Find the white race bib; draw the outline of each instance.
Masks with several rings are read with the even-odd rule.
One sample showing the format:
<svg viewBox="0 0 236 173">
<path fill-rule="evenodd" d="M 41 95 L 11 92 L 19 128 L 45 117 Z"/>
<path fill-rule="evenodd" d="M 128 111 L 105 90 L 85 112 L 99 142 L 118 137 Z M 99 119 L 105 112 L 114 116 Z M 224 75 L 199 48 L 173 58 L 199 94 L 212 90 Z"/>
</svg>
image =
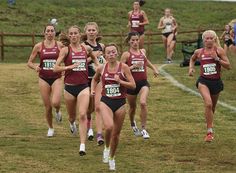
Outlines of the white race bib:
<svg viewBox="0 0 236 173">
<path fill-rule="evenodd" d="M 141 63 L 142 65 L 142 66 L 135 68 L 130 71 L 134 72 L 144 72 L 144 61 L 142 60 L 138 61 L 140 60 L 132 60 L 131 63 L 132 65 Z"/>
<path fill-rule="evenodd" d="M 108 97 L 113 97 L 120 96 L 121 95 L 120 90 L 120 84 L 112 84 L 108 85 L 105 85 L 105 90 L 107 98 Z"/>
<path fill-rule="evenodd" d="M 141 23 L 137 20 L 133 20 L 132 23 L 132 27 L 135 28 L 139 27 L 139 23 Z"/>
<path fill-rule="evenodd" d="M 79 65 L 71 70 L 76 71 L 86 71 L 86 59 L 72 59 L 72 64 L 79 63 Z"/>
<path fill-rule="evenodd" d="M 54 59 L 44 59 L 43 62 L 43 70 L 53 70 L 54 66 L 55 66 L 56 60 Z"/>
<path fill-rule="evenodd" d="M 216 63 L 210 63 L 212 64 L 207 64 L 203 65 L 203 70 L 204 70 L 203 74 L 207 76 L 208 75 L 210 75 L 217 74 L 216 65 Z"/>
</svg>

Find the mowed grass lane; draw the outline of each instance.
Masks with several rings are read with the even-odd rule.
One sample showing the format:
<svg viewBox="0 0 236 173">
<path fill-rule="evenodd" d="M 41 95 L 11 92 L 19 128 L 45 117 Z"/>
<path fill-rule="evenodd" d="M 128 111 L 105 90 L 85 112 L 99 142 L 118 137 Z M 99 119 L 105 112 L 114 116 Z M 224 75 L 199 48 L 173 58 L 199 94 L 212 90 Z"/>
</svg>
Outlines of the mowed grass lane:
<svg viewBox="0 0 236 173">
<path fill-rule="evenodd" d="M 203 114 L 203 104 L 201 98 L 196 97 L 172 86 L 167 79 L 161 76 L 157 78 L 153 78 L 150 72 L 149 79 L 151 86 L 151 90 L 148 99 L 148 105 L 149 113 L 147 126 L 151 136 L 149 140 L 134 137 L 130 128 L 128 116 L 127 114 L 121 135 L 120 143 L 118 147 L 116 160 L 117 172 L 125 173 L 128 172 L 148 172 L 152 173 L 161 172 L 236 172 L 236 162 L 235 117 L 235 113 L 218 105 L 215 120 L 215 141 L 209 144 L 203 141 L 205 133 L 205 122 Z M 44 115 L 44 108 L 40 97 L 37 80 L 37 74 L 33 71 L 27 68 L 25 64 L 0 64 L 1 73 L 0 84 L 0 172 L 80 172 L 84 173 L 99 172 L 108 172 L 108 165 L 102 163 L 102 155 L 103 147 L 96 146 L 96 142 L 87 142 L 86 146 L 87 154 L 84 158 L 79 156 L 79 137 L 74 137 L 70 134 L 68 125 L 66 109 L 62 102 L 63 123 L 54 125 L 56 136 L 52 138 L 46 138 L 47 127 Z M 185 69 L 172 65 L 167 67 L 171 74 L 177 74 L 185 76 Z M 229 94 L 222 95 L 225 100 L 233 101 Z M 224 93 L 231 93 L 230 88 L 226 88 Z M 139 108 L 135 119 L 140 123 L 138 114 Z M 194 82 L 191 78 L 191 84 L 194 88 Z"/>
</svg>

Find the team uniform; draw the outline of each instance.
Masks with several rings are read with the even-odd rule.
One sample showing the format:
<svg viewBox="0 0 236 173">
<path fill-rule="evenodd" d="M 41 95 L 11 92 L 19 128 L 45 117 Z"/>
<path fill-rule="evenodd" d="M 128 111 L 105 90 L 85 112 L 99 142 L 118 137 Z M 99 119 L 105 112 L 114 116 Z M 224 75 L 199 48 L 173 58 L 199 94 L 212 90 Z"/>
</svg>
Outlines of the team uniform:
<svg viewBox="0 0 236 173">
<path fill-rule="evenodd" d="M 131 70 L 131 73 L 134 79 L 136 84 L 136 88 L 133 90 L 129 89 L 127 90 L 127 94 L 132 95 L 136 95 L 140 92 L 141 88 L 145 86 L 149 87 L 150 86 L 147 80 L 147 69 L 146 71 L 147 61 L 146 57 L 140 50 L 140 54 L 138 55 L 134 54 L 129 51 L 130 55 L 128 59 L 126 64 L 129 66 L 131 66 L 138 63 L 142 63 L 142 66 L 138 68 L 135 68 Z"/>
<path fill-rule="evenodd" d="M 140 12 L 137 14 L 133 13 L 135 12 L 133 11 L 129 19 L 129 20 L 131 24 L 131 32 L 138 32 L 140 36 L 144 34 L 145 28 L 144 30 L 144 25 L 139 25 L 139 23 L 143 23 L 144 19 L 144 17 L 142 13 Z"/>
<path fill-rule="evenodd" d="M 228 31 L 226 31 L 224 37 L 224 42 L 227 46 L 228 48 L 230 45 L 234 45 L 234 43 L 230 36 L 230 32 Z"/>
<path fill-rule="evenodd" d="M 199 83 L 203 84 L 207 86 L 209 90 L 211 95 L 215 95 L 219 93 L 219 92 L 223 90 L 223 83 L 220 76 L 221 66 L 218 61 L 217 61 L 212 57 L 208 54 L 206 53 L 204 48 L 201 49 L 200 60 L 200 65 L 201 63 L 200 70 L 200 76 L 197 81 L 196 84 L 197 88 Z M 216 48 L 215 50 L 218 56 L 217 50 Z"/>
<path fill-rule="evenodd" d="M 42 47 L 40 53 L 39 52 L 40 58 L 40 63 L 39 67 L 42 69 L 39 72 L 39 77 L 45 81 L 51 86 L 54 82 L 57 79 L 61 77 L 61 73 L 60 72 L 58 73 L 53 72 L 53 69 L 57 59 L 59 55 L 59 49 L 56 41 L 54 47 L 50 48 L 46 48 L 44 44 L 44 42 L 42 42 Z"/>
<path fill-rule="evenodd" d="M 173 33 L 172 27 L 174 19 L 172 16 L 168 17 L 168 18 L 164 16 L 163 23 L 163 24 L 165 27 L 162 31 L 162 35 L 166 37 L 166 38 L 171 34 Z"/>
<path fill-rule="evenodd" d="M 69 53 L 67 57 L 65 58 L 64 63 L 66 67 L 75 63 L 79 63 L 78 67 L 74 68 L 71 70 L 67 70 L 65 73 L 64 84 L 65 82 L 65 90 L 75 97 L 77 97 L 82 90 L 88 87 L 88 71 L 87 56 L 87 52 L 85 48 L 81 44 L 82 50 L 78 52 L 74 52 L 70 46 L 69 47 Z"/>
<path fill-rule="evenodd" d="M 107 62 L 104 66 L 104 67 L 103 71 L 101 75 L 102 85 L 102 96 L 101 101 L 105 103 L 113 112 L 114 113 L 121 107 L 126 103 L 126 88 L 115 81 L 114 76 L 115 74 L 119 75 L 120 79 L 122 80 L 126 80 L 123 73 L 121 71 L 122 63 L 119 63 L 119 65 L 118 69 L 116 73 L 110 73 L 108 70 L 108 65 Z"/>
<path fill-rule="evenodd" d="M 93 61 L 92 61 L 88 63 L 88 73 L 89 83 L 89 87 L 91 87 L 91 83 L 92 79 L 95 74 L 94 63 Z M 102 53 L 103 49 L 100 43 L 98 43 L 98 41 L 96 46 L 94 46 L 90 44 L 86 41 L 85 40 L 84 44 L 90 46 L 92 49 L 92 51 L 101 51 Z M 98 57 L 97 57 L 100 64 L 104 64 L 105 62 L 105 58 L 101 55 Z"/>
</svg>

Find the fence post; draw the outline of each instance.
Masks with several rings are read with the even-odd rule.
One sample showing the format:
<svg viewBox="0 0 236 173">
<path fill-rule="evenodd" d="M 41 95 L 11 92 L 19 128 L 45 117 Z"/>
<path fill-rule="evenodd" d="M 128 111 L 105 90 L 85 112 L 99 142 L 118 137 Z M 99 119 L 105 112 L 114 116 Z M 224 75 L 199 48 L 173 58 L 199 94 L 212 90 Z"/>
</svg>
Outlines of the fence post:
<svg viewBox="0 0 236 173">
<path fill-rule="evenodd" d="M 147 57 L 149 57 L 150 53 L 150 48 L 151 40 L 150 33 L 151 35 L 150 30 L 148 30 L 147 33 L 147 38 L 148 36 L 147 41 L 148 39 L 147 44 Z"/>
<path fill-rule="evenodd" d="M 123 31 L 121 31 L 120 34 L 120 51 L 122 54 L 123 50 Z"/>
<path fill-rule="evenodd" d="M 4 37 L 4 33 L 2 31 L 0 34 L 0 38 L 1 52 L 1 61 L 4 61 L 4 39 L 3 41 Z"/>
<path fill-rule="evenodd" d="M 32 49 L 34 47 L 35 43 L 35 33 L 32 33 Z"/>
</svg>

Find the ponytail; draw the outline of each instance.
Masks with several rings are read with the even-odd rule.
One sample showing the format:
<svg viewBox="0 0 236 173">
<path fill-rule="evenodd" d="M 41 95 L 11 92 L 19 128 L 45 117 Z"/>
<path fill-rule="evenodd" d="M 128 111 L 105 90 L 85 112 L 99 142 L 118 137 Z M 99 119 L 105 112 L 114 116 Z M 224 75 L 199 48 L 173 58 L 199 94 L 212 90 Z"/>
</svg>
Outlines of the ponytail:
<svg viewBox="0 0 236 173">
<path fill-rule="evenodd" d="M 70 39 L 67 34 L 62 32 L 59 36 L 59 39 L 61 43 L 65 46 L 69 46 L 70 44 Z"/>
</svg>

